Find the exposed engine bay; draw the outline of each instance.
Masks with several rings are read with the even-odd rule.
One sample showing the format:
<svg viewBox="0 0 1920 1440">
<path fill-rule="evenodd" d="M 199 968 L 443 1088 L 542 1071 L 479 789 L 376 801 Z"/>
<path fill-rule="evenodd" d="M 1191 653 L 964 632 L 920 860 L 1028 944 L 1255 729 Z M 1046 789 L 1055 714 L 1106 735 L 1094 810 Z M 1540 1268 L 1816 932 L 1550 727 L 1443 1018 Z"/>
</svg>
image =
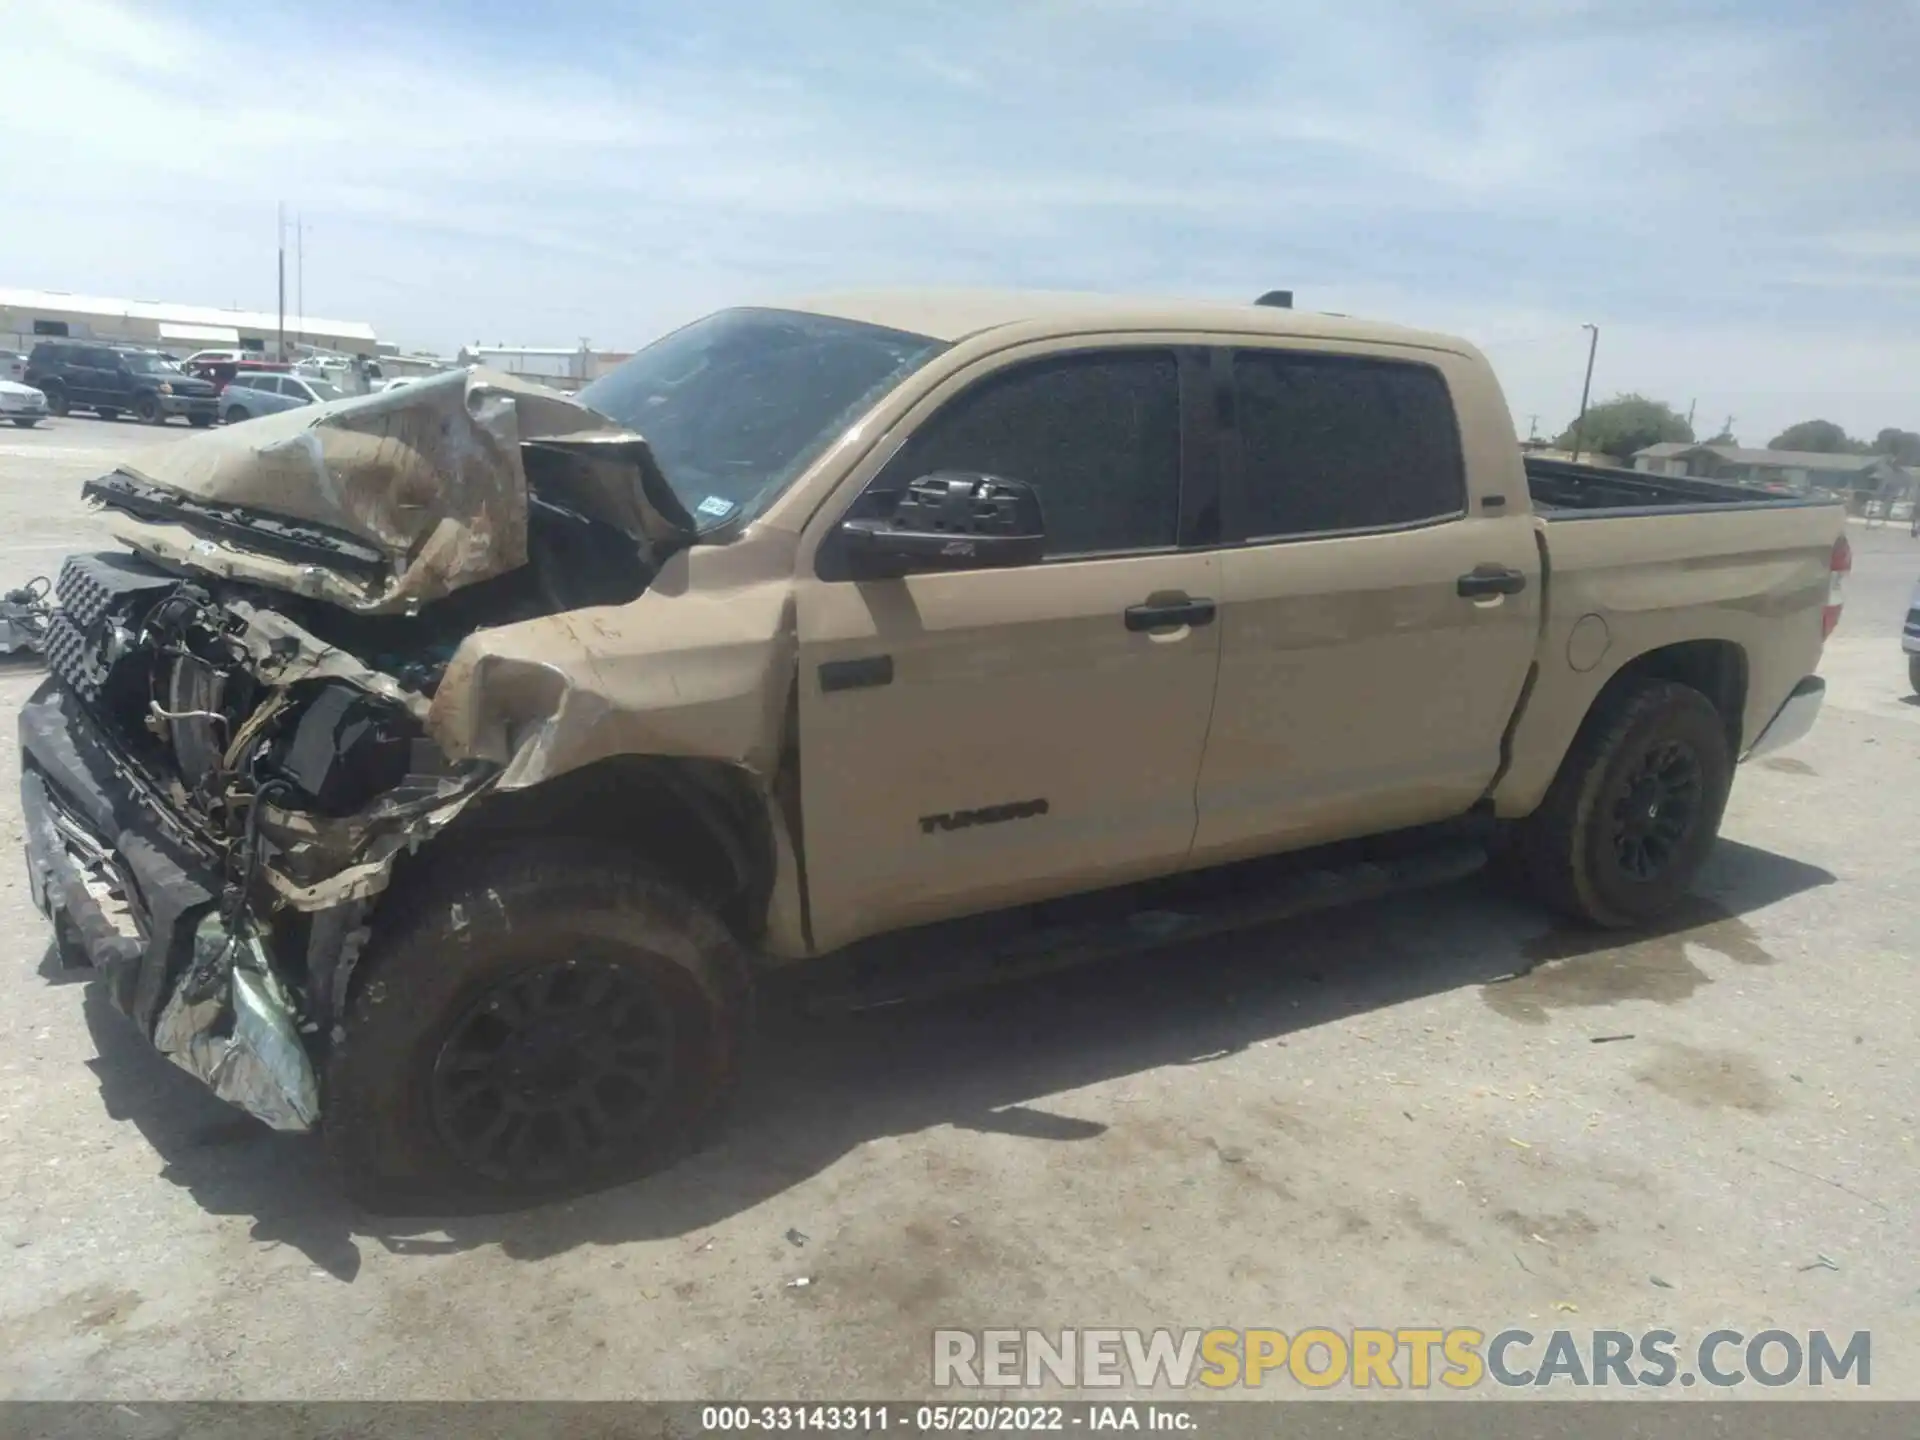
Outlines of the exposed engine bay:
<svg viewBox="0 0 1920 1440">
<path fill-rule="evenodd" d="M 347 422 L 237 426 L 197 460 L 190 441 L 174 448 L 197 473 L 163 478 L 132 468 L 90 483 L 87 498 L 109 510 L 132 551 L 72 556 L 59 573 L 43 640 L 52 679 L 21 717 L 36 898 L 54 916 L 110 914 L 120 933 L 83 948 L 128 956 L 116 996 L 169 1057 L 277 1128 L 308 1129 L 319 1115 L 312 1040 L 333 1024 L 366 932 L 364 921 L 402 853 L 420 847 L 499 781 L 502 765 L 479 755 L 452 761 L 427 729 L 432 701 L 455 651 L 478 630 L 638 597 L 693 530 L 657 477 L 643 440 L 558 397 L 533 396 L 533 409 L 567 436 L 531 436 L 514 402 L 533 393 L 504 378 L 464 373 L 338 409 Z M 297 459 L 324 482 L 291 489 L 271 508 L 249 453 L 268 468 Z M 89 778 L 110 773 L 138 804 L 135 819 L 84 804 Z M 403 506 L 393 492 L 430 465 L 452 465 L 457 483 Z M 45 901 L 60 887 L 85 889 L 84 908 Z M 335 435 L 346 435 L 348 454 L 328 453 Z M 71 755 L 70 774 L 43 757 Z"/>
</svg>

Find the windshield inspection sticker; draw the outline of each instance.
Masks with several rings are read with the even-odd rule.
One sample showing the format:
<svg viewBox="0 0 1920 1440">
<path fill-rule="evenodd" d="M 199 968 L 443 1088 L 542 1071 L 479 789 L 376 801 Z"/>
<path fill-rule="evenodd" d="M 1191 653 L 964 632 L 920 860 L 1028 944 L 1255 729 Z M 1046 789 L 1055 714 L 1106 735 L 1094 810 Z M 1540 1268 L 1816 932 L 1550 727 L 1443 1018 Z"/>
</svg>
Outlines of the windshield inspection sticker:
<svg viewBox="0 0 1920 1440">
<path fill-rule="evenodd" d="M 722 518 L 732 513 L 736 507 L 734 503 L 722 497 L 710 495 L 701 501 L 696 508 L 698 514 L 718 518 Z"/>
</svg>

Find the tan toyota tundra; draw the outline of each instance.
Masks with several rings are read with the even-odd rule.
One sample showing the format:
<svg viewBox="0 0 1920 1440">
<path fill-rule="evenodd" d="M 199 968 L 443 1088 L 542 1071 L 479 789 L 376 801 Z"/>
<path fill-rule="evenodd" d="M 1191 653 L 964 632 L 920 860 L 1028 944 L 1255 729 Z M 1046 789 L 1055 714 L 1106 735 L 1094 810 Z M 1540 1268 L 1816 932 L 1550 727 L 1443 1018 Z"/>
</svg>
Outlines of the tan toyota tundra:
<svg viewBox="0 0 1920 1440">
<path fill-rule="evenodd" d="M 1713 846 L 1736 762 L 1805 734 L 1823 698 L 1816 669 L 1850 561 L 1840 508 L 1672 477 L 1525 460 L 1486 359 L 1459 339 L 1275 307 L 917 292 L 724 311 L 676 331 L 572 397 L 478 369 L 187 437 L 86 486 L 124 548 L 66 560 L 45 645 L 50 675 L 20 714 L 28 872 L 66 964 L 94 967 L 114 1002 L 167 1057 L 275 1128 L 323 1131 L 351 1189 L 374 1204 L 512 1203 L 658 1167 L 711 1124 L 742 1063 L 754 987 L 779 966 L 935 965 L 964 950 L 994 963 L 1156 941 L 1434 873 L 1424 841 L 1477 832 L 1503 868 L 1556 910 L 1601 927 L 1637 927 L 1670 914 Z"/>
</svg>

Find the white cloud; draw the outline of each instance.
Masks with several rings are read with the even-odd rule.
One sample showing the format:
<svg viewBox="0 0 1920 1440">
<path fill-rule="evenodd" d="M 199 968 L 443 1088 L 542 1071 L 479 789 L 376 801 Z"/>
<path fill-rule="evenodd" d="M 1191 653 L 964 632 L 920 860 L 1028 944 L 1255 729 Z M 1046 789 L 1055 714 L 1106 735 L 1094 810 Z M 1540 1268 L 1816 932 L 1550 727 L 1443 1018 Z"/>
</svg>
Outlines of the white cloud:
<svg viewBox="0 0 1920 1440">
<path fill-rule="evenodd" d="M 1019 283 L 1239 296 L 1290 284 L 1307 304 L 1460 330 L 1488 345 L 1522 411 L 1557 429 L 1576 400 L 1583 319 L 1604 326 L 1598 389 L 1637 389 L 1748 413 L 1770 433 L 1818 403 L 1851 427 L 1920 423 L 1892 376 L 1911 372 L 1920 301 L 1920 90 L 1895 80 L 1911 17 L 1593 3 L 1589 0 L 1323 0 L 1274 8 L 1254 0 L 1057 0 L 1013 7 L 823 0 L 799 12 L 765 0 L 727 0 L 662 22 L 615 5 L 439 12 L 350 0 L 231 16 L 173 0 L 13 0 L 8 7 L 8 145 L 0 173 L 0 279 L 23 285 L 270 305 L 276 203 L 306 215 L 308 309 L 372 320 L 385 336 L 444 345 L 488 337 L 626 344 L 738 295 L 874 283 Z"/>
</svg>

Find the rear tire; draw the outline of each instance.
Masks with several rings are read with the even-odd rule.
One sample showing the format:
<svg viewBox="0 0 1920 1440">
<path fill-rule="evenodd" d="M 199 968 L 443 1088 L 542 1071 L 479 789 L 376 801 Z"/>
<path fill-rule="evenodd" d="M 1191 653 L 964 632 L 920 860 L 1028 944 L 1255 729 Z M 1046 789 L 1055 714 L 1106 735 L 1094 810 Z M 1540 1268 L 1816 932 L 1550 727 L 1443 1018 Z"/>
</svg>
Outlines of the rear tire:
<svg viewBox="0 0 1920 1440">
<path fill-rule="evenodd" d="M 596 847 L 557 844 L 474 858 L 423 875 L 384 905 L 326 1072 L 325 1139 L 352 1197 L 370 1209 L 436 1208 L 501 1209 L 571 1194 L 666 1167 L 699 1143 L 735 1086 L 750 1027 L 751 988 L 746 954 L 720 920 L 682 889 L 638 862 Z"/>
<path fill-rule="evenodd" d="M 1572 919 L 1604 928 L 1629 928 L 1657 921 L 1682 903 L 1715 841 L 1732 781 L 1733 759 L 1724 719 L 1703 694 L 1683 684 L 1651 680 L 1635 682 L 1604 696 L 1587 719 L 1539 809 L 1511 830 L 1505 868 L 1522 873 L 1533 895 Z"/>
<path fill-rule="evenodd" d="M 241 406 L 232 406 L 225 413 L 224 419 L 227 424 L 235 424 L 243 422 L 249 418 L 249 413 Z"/>
<path fill-rule="evenodd" d="M 64 387 L 56 384 L 42 387 L 46 396 L 49 412 L 58 417 L 64 417 L 69 414 L 70 406 Z"/>
<path fill-rule="evenodd" d="M 1908 670 L 1910 687 L 1916 695 L 1920 695 L 1920 654 L 1909 654 L 1908 659 Z"/>
<path fill-rule="evenodd" d="M 24 429 L 31 429 L 39 423 L 37 416 L 30 418 L 13 418 L 12 422 L 16 427 Z"/>
</svg>

